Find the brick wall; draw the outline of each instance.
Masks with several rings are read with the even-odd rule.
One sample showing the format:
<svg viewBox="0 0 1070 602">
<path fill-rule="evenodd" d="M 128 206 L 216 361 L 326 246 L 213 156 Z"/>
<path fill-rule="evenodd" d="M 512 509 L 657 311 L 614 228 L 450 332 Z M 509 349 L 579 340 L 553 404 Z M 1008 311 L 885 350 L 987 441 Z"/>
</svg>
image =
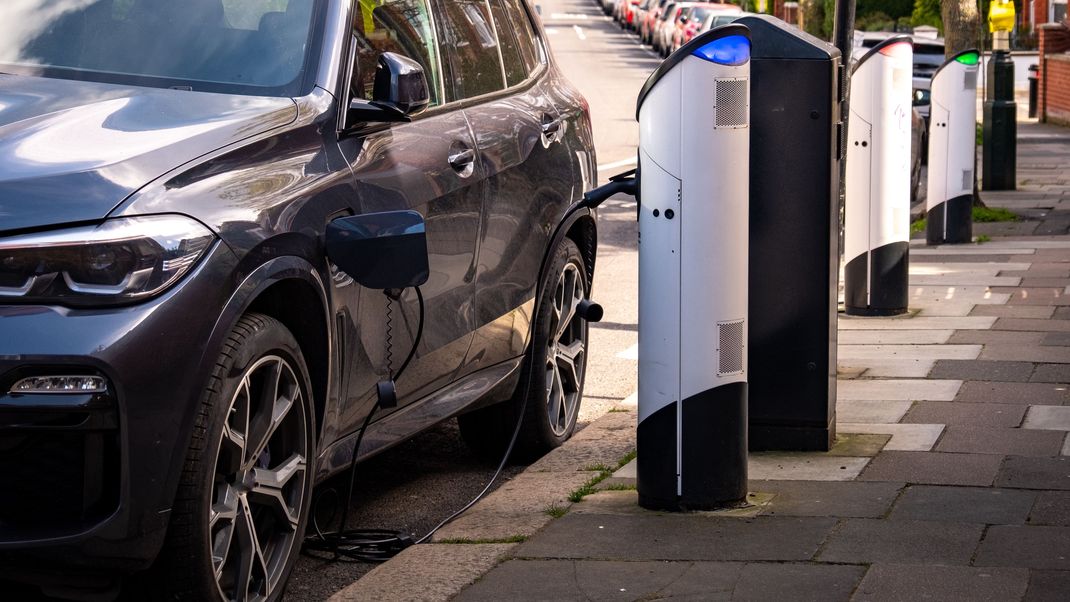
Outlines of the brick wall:
<svg viewBox="0 0 1070 602">
<path fill-rule="evenodd" d="M 1045 121 L 1070 126 L 1070 54 L 1063 54 L 1059 55 L 1048 55 L 1047 60 L 1047 69 L 1046 82 L 1048 90 L 1045 111 Z"/>
<path fill-rule="evenodd" d="M 1034 30 L 1041 25 L 1048 21 L 1048 0 L 1034 0 L 1033 3 L 1033 11 L 1032 11 L 1035 21 L 1032 25 Z M 1022 11 L 1028 20 L 1030 11 L 1027 9 Z"/>
<path fill-rule="evenodd" d="M 1070 53 L 1070 29 L 1066 25 L 1049 24 L 1039 27 L 1038 115 L 1040 121 L 1049 121 L 1070 125 Z"/>
</svg>

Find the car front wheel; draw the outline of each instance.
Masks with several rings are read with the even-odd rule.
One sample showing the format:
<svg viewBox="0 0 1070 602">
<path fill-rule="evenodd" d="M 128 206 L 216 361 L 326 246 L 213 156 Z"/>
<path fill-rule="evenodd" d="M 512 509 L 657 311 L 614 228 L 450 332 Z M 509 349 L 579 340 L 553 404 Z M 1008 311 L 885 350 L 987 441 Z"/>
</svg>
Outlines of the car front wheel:
<svg viewBox="0 0 1070 602">
<path fill-rule="evenodd" d="M 241 318 L 229 336 L 204 393 L 187 455 L 164 554 L 159 565 L 165 576 L 169 599 L 223 600 L 280 600 L 288 577 L 296 561 L 306 525 L 312 481 L 313 441 L 313 417 L 308 372 L 295 337 L 279 322 L 265 315 L 249 314 Z"/>
</svg>

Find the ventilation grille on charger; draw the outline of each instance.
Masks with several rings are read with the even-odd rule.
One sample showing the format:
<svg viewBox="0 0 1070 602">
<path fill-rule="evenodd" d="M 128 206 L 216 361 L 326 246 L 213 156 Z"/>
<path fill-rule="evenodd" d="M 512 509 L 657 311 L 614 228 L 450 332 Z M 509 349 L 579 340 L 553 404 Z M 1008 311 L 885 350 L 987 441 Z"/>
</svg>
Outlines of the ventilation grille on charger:
<svg viewBox="0 0 1070 602">
<path fill-rule="evenodd" d="M 977 86 L 978 69 L 970 69 L 966 71 L 966 75 L 964 81 L 964 90 L 975 90 Z"/>
<path fill-rule="evenodd" d="M 748 126 L 749 82 L 747 78 L 727 78 L 716 80 L 715 128 L 739 128 Z"/>
<path fill-rule="evenodd" d="M 743 373 L 744 345 L 744 320 L 737 321 L 718 323 L 719 339 L 719 354 L 718 375 L 720 376 Z"/>
</svg>

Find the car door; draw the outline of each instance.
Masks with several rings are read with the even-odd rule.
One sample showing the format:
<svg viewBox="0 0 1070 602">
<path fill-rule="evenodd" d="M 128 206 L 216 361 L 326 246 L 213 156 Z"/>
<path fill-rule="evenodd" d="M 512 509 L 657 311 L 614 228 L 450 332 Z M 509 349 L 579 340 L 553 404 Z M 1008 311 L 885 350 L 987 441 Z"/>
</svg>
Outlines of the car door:
<svg viewBox="0 0 1070 602">
<path fill-rule="evenodd" d="M 569 151 L 563 142 L 565 124 L 544 90 L 541 77 L 547 71 L 544 51 L 537 44 L 530 16 L 520 0 L 443 0 L 438 3 L 440 29 L 450 50 L 443 52 L 446 81 L 452 83 L 452 95 L 466 105 L 464 111 L 475 134 L 478 159 L 486 183 L 483 201 L 478 266 L 476 275 L 475 338 L 462 372 L 470 372 L 523 354 L 539 268 L 552 230 L 567 206 L 572 186 L 572 169 Z"/>
<path fill-rule="evenodd" d="M 358 0 L 354 9 L 351 61 L 353 65 L 349 91 L 352 98 L 371 99 L 376 65 L 381 52 L 394 52 L 416 60 L 423 67 L 432 94 L 429 109 L 413 117 L 411 123 L 356 124 L 356 129 L 338 143 L 352 170 L 354 214 L 409 209 L 417 211 L 425 218 L 430 278 L 421 288 L 425 301 L 424 330 L 415 358 L 398 383 L 399 408 L 412 403 L 453 380 L 471 343 L 474 318 L 473 302 L 482 192 L 480 167 L 475 160 L 475 143 L 463 112 L 445 105 L 439 57 L 427 0 Z M 407 290 L 395 300 L 379 291 L 350 286 L 341 301 L 345 356 L 353 360 L 348 362 L 346 422 L 351 425 L 369 412 L 377 381 L 398 370 L 418 333 L 419 305 L 414 289 Z"/>
</svg>

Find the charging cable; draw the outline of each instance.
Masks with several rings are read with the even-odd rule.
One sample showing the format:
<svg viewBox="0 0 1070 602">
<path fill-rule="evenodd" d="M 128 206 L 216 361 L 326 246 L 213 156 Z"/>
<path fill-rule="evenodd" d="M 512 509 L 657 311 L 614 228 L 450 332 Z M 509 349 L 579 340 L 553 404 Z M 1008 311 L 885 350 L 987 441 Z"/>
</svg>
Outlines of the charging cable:
<svg viewBox="0 0 1070 602">
<path fill-rule="evenodd" d="M 462 507 L 444 519 L 424 535 L 414 541 L 408 534 L 393 530 L 363 529 L 345 530 L 352 501 L 359 449 L 366 430 L 378 408 L 396 406 L 396 384 L 413 358 L 422 336 L 425 311 L 423 295 L 419 287 L 414 287 L 419 303 L 419 319 L 417 332 L 412 347 L 398 372 L 377 385 L 378 399 L 359 429 L 350 460 L 348 488 L 338 531 L 322 533 L 313 511 L 313 524 L 316 534 L 305 539 L 303 551 L 309 555 L 332 554 L 332 560 L 345 560 L 359 562 L 384 562 L 414 543 L 425 543 L 440 529 L 472 507 L 488 493 L 506 466 L 516 444 L 525 414 L 535 368 L 532 364 L 529 368 L 516 423 L 506 449 L 494 473 L 480 492 Z M 593 209 L 615 193 L 622 192 L 635 195 L 636 184 L 634 178 L 628 178 L 634 171 L 614 176 L 610 183 L 586 193 L 581 201 L 571 206 L 561 219 L 550 240 L 554 240 L 562 227 L 574 213 L 582 209 Z M 530 323 L 528 337 L 529 344 L 534 345 L 535 330 L 543 293 L 543 281 L 552 245 L 545 250 L 537 280 L 534 309 L 536 316 Z M 591 308 L 591 322 L 601 319 L 601 307 L 584 300 Z M 392 309 L 388 300 L 388 319 L 387 323 L 388 349 L 391 345 Z M 386 290 L 387 298 L 396 300 L 400 295 L 399 291 Z"/>
</svg>

